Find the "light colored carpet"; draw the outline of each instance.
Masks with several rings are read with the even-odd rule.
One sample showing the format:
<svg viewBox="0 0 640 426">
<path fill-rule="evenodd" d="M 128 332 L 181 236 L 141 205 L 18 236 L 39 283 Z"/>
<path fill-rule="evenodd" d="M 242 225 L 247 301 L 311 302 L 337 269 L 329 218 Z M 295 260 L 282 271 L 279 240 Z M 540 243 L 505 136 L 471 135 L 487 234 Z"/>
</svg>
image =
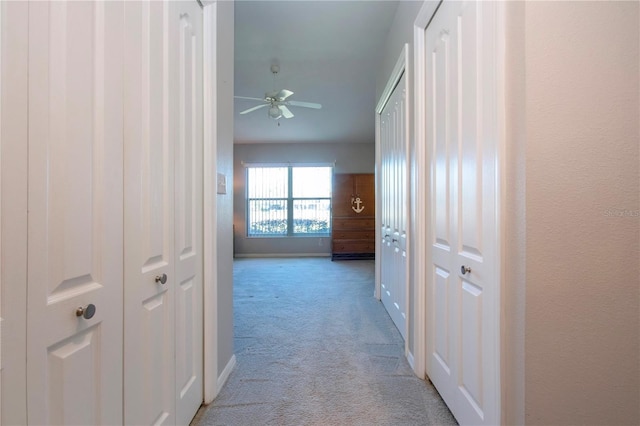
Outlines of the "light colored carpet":
<svg viewBox="0 0 640 426">
<path fill-rule="evenodd" d="M 403 340 L 380 302 L 374 298 L 374 262 L 368 260 L 331 262 L 328 258 L 300 258 L 296 259 L 239 259 L 234 262 L 234 318 L 236 366 L 218 397 L 211 405 L 200 409 L 191 425 L 441 425 L 456 424 L 451 414 L 432 385 L 414 375 L 403 354 Z"/>
</svg>

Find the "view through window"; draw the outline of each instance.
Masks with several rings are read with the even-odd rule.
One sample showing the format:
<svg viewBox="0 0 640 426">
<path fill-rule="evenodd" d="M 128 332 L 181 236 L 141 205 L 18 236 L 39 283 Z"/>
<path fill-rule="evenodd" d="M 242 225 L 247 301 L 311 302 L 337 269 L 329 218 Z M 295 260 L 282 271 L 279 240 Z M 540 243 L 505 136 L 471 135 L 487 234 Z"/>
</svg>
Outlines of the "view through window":
<svg viewBox="0 0 640 426">
<path fill-rule="evenodd" d="M 247 236 L 284 236 L 307 235 L 328 235 L 330 231 L 330 223 L 332 167 L 290 166 L 268 167 L 256 167 L 251 166 L 246 168 L 247 178 Z"/>
</svg>

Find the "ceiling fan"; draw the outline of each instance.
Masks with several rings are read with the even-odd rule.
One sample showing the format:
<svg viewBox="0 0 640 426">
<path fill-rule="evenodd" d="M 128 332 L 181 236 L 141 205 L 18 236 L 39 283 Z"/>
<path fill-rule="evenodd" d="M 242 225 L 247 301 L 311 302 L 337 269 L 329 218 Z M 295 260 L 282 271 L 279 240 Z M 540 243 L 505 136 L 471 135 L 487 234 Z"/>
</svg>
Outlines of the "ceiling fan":
<svg viewBox="0 0 640 426">
<path fill-rule="evenodd" d="M 265 93 L 264 98 L 260 98 L 237 96 L 234 98 L 248 100 L 261 101 L 261 104 L 245 110 L 239 113 L 242 115 L 255 111 L 262 108 L 268 107 L 268 116 L 276 121 L 282 117 L 289 119 L 294 117 L 294 114 L 289 110 L 288 106 L 302 107 L 316 109 L 320 109 L 322 104 L 291 100 L 286 100 L 295 92 L 285 89 Z M 274 63 L 271 67 L 271 71 L 274 76 L 274 84 L 276 75 L 279 71 L 279 66 Z"/>
</svg>

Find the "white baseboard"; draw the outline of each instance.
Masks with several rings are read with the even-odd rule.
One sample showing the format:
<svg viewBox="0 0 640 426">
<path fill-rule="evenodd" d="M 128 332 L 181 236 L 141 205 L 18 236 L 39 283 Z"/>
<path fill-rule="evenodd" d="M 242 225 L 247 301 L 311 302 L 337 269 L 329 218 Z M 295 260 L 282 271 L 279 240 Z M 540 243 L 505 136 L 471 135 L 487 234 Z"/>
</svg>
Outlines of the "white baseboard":
<svg viewBox="0 0 640 426">
<path fill-rule="evenodd" d="M 330 257 L 332 253 L 275 253 L 263 254 L 257 253 L 259 254 L 235 254 L 235 258 L 284 258 L 307 257 Z"/>
<path fill-rule="evenodd" d="M 415 364 L 414 355 L 410 352 L 408 352 L 407 355 L 407 360 L 411 368 L 415 371 Z"/>
<path fill-rule="evenodd" d="M 233 355 L 223 370 L 218 378 L 217 383 L 217 390 L 216 394 L 220 394 L 219 393 L 228 379 L 236 364 L 236 357 L 237 356 Z"/>
</svg>

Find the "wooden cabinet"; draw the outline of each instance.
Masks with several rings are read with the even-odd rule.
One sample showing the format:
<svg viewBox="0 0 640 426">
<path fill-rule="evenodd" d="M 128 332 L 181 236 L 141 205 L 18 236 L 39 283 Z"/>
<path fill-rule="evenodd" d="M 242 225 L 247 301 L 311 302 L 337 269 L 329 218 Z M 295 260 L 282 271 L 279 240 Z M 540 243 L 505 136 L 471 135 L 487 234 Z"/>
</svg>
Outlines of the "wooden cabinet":
<svg viewBox="0 0 640 426">
<path fill-rule="evenodd" d="M 374 174 L 334 174 L 332 196 L 332 260 L 339 259 L 375 259 L 375 185 Z"/>
</svg>

